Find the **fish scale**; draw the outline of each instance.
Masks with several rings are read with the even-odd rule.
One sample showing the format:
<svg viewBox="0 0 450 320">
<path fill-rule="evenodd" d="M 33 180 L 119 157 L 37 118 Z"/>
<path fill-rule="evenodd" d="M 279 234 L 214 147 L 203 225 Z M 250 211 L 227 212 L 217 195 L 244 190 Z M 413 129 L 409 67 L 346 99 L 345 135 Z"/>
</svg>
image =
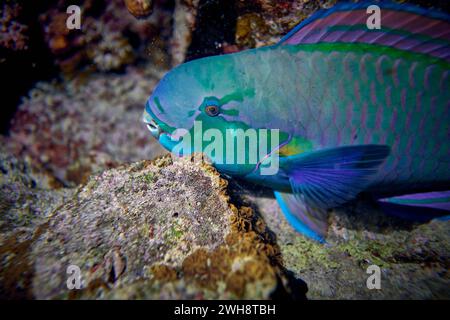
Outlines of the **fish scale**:
<svg viewBox="0 0 450 320">
<path fill-rule="evenodd" d="M 417 181 L 426 182 L 450 178 L 450 171 L 448 165 L 449 147 L 443 144 L 430 160 L 424 156 L 433 152 L 436 145 L 427 141 L 445 141 L 450 136 L 449 123 L 450 89 L 447 74 L 449 70 L 440 65 L 433 65 L 433 76 L 428 77 L 428 86 L 424 86 L 426 69 L 430 67 L 430 62 L 421 56 L 396 58 L 402 52 L 391 49 L 393 57 L 389 56 L 389 51 L 375 46 L 371 50 L 379 49 L 380 53 L 359 52 L 360 45 L 355 45 L 356 52 L 352 52 L 351 45 L 345 52 L 335 51 L 331 53 L 311 50 L 304 50 L 304 46 L 292 47 L 285 46 L 268 48 L 255 57 L 255 51 L 243 52 L 233 57 L 235 68 L 244 70 L 246 77 L 241 80 L 247 84 L 247 77 L 253 79 L 263 78 L 270 79 L 261 83 L 255 81 L 255 91 L 263 93 L 248 101 L 248 110 L 243 111 L 251 113 L 254 109 L 264 112 L 264 116 L 249 119 L 252 127 L 267 127 L 267 119 L 278 117 L 279 121 L 273 121 L 271 127 L 288 130 L 313 142 L 316 149 L 346 145 L 369 144 L 387 144 L 394 147 L 373 185 L 381 183 L 390 184 L 394 181 L 401 184 Z M 256 59 L 272 67 L 263 69 L 249 68 L 250 61 L 254 64 Z M 359 99 L 355 99 L 354 81 L 358 81 L 358 95 Z M 365 69 L 366 81 L 361 81 L 360 70 Z M 308 87 L 307 94 L 297 88 Z M 401 75 L 408 75 L 408 82 L 403 80 Z M 275 92 L 270 92 L 266 88 L 277 88 Z M 286 81 L 286 74 L 295 75 Z M 296 115 L 295 119 L 288 120 L 292 114 Z M 433 167 L 435 162 L 439 163 L 438 169 Z M 394 76 L 400 77 L 396 85 Z M 328 87 L 327 83 L 339 83 Z M 406 96 L 402 102 L 402 93 Z M 429 112 L 434 109 L 434 116 Z"/>
</svg>

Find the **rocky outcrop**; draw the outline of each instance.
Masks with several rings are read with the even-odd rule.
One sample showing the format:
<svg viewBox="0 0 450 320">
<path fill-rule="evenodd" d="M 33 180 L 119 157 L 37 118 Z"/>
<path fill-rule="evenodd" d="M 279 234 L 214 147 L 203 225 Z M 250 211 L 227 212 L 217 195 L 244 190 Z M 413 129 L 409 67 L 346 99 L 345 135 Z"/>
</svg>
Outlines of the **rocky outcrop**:
<svg viewBox="0 0 450 320">
<path fill-rule="evenodd" d="M 292 296 L 302 291 L 299 285 L 291 281 L 281 264 L 280 252 L 262 220 L 248 207 L 236 207 L 230 203 L 226 191 L 226 183 L 210 165 L 194 163 L 191 159 L 183 159 L 173 162 L 168 156 L 152 162 L 144 161 L 122 166 L 91 177 L 87 183 L 77 188 L 70 199 L 47 215 L 48 219 L 41 220 L 22 233 L 16 230 L 3 238 L 0 247 L 0 262 L 1 295 L 8 298 L 21 297 L 44 299 L 63 298 L 102 299 L 207 298 L 268 298 L 276 296 Z M 81 272 L 81 290 L 68 290 L 68 266 L 77 266 Z M 11 221 L 2 221 L 4 226 L 13 226 Z"/>
</svg>

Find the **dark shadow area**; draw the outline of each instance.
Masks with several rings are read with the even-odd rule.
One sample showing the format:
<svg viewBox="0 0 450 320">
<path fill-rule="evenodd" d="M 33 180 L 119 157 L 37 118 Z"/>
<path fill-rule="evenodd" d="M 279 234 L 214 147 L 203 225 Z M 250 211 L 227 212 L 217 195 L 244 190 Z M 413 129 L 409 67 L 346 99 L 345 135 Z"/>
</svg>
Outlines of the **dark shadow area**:
<svg viewBox="0 0 450 320">
<path fill-rule="evenodd" d="M 437 8 L 447 13 L 450 13 L 450 1 L 446 0 L 436 0 L 432 1 L 428 0 L 411 0 L 407 2 L 422 6 L 426 8 L 432 7 L 433 8 Z"/>
<path fill-rule="evenodd" d="M 2 97 L 2 115 L 0 118 L 0 134 L 7 134 L 9 129 L 11 119 L 15 112 L 22 96 L 24 96 L 36 81 L 53 79 L 57 74 L 58 70 L 53 63 L 52 56 L 44 42 L 42 30 L 38 22 L 39 14 L 48 8 L 51 2 L 37 2 L 32 6 L 25 6 L 18 20 L 28 26 L 27 35 L 29 39 L 27 43 L 28 48 L 24 50 L 19 50 L 15 51 L 10 49 L 0 48 L 0 72 L 2 79 L 2 90 L 4 93 Z"/>
<path fill-rule="evenodd" d="M 237 14 L 234 0 L 201 0 L 199 4 L 195 29 L 192 35 L 192 40 L 187 52 L 186 61 L 197 59 L 202 57 L 221 54 L 222 50 L 221 45 L 224 43 L 233 44 L 235 41 L 235 37 Z"/>
<path fill-rule="evenodd" d="M 288 279 L 290 286 L 289 285 L 290 292 L 287 292 L 278 288 L 271 294 L 270 298 L 276 301 L 296 301 L 307 300 L 306 294 L 308 291 L 308 287 L 306 283 L 301 278 L 296 278 L 294 274 L 290 271 L 285 269 L 284 271 L 286 276 Z M 281 280 L 278 281 L 278 286 L 281 287 Z"/>
<path fill-rule="evenodd" d="M 372 232 L 387 234 L 393 231 L 397 231 L 402 230 L 407 231 L 411 231 L 420 225 L 428 223 L 433 219 L 437 219 L 442 217 L 448 215 L 448 212 L 442 210 L 409 206 L 378 202 L 374 196 L 368 193 L 361 193 L 358 198 L 333 211 L 341 218 L 340 220 L 346 228 L 351 230 L 362 231 L 366 230 Z"/>
<path fill-rule="evenodd" d="M 258 197 L 273 198 L 273 191 L 269 188 L 255 185 L 240 179 L 227 179 L 229 183 L 227 190 L 233 202 L 237 207 L 244 206 L 251 207 L 256 217 L 263 218 L 260 207 L 255 203 L 245 200 L 243 196 L 245 194 L 256 194 Z M 290 292 L 287 292 L 281 285 L 281 281 L 278 281 L 278 288 L 271 294 L 271 298 L 278 301 L 290 301 L 307 300 L 306 294 L 308 290 L 306 282 L 299 278 L 295 277 L 294 273 L 288 270 L 283 267 L 283 271 L 289 283 L 289 288 Z M 270 228 L 266 226 L 266 232 L 269 238 L 273 243 L 277 244 L 277 236 Z"/>
</svg>

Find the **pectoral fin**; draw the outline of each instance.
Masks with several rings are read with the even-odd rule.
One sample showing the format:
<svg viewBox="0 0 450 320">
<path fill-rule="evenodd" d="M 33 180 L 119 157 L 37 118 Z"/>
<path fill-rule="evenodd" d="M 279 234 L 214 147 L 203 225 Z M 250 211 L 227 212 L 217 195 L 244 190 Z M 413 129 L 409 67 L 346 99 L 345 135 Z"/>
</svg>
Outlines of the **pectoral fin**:
<svg viewBox="0 0 450 320">
<path fill-rule="evenodd" d="M 294 195 L 302 194 L 306 203 L 311 206 L 322 208 L 330 208 L 338 206 L 354 198 L 370 184 L 373 176 L 389 154 L 390 150 L 389 146 L 379 145 L 363 145 L 361 146 L 349 146 L 322 150 L 299 155 L 280 160 L 280 166 L 287 173 Z"/>
<path fill-rule="evenodd" d="M 287 176 L 292 187 L 292 194 L 276 192 L 276 196 L 284 213 L 292 225 L 300 232 L 311 238 L 322 241 L 327 229 L 327 209 L 335 207 L 353 199 L 371 183 L 373 176 L 389 154 L 390 147 L 382 145 L 364 145 L 360 146 L 348 146 L 306 153 L 280 159 L 280 167 Z"/>
</svg>

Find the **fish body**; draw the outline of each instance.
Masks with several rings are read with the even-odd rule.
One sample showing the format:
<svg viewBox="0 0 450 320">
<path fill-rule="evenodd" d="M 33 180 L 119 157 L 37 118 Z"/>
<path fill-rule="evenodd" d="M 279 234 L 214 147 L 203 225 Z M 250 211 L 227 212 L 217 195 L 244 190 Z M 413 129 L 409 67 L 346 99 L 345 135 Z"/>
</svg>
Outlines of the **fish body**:
<svg viewBox="0 0 450 320">
<path fill-rule="evenodd" d="M 419 185 L 450 181 L 450 146 L 447 142 L 450 136 L 450 85 L 449 64 L 429 59 L 425 56 L 416 54 L 405 54 L 394 49 L 374 48 L 370 51 L 362 50 L 360 45 L 345 45 L 339 48 L 324 45 L 278 46 L 246 51 L 221 57 L 225 61 L 221 72 L 215 72 L 216 61 L 194 61 L 185 66 L 189 69 L 216 75 L 206 78 L 204 85 L 220 96 L 226 95 L 229 89 L 222 91 L 214 85 L 222 78 L 235 78 L 238 95 L 244 97 L 244 103 L 240 104 L 238 114 L 225 117 L 230 121 L 243 121 L 253 128 L 278 128 L 291 136 L 292 150 L 311 151 L 343 146 L 375 144 L 390 145 L 391 152 L 372 180 L 371 187 L 380 188 L 398 186 L 412 188 Z"/>
<path fill-rule="evenodd" d="M 279 144 L 259 154 L 254 164 L 224 164 L 225 146 L 222 154 L 215 152 L 211 159 L 219 170 L 273 188 L 284 212 L 298 230 L 313 238 L 321 239 L 324 227 L 322 214 L 312 213 L 342 204 L 364 191 L 386 196 L 423 191 L 450 189 L 450 71 L 449 52 L 450 32 L 440 29 L 450 26 L 446 16 L 427 16 L 431 26 L 442 25 L 439 29 L 423 28 L 421 38 L 413 33 L 396 41 L 369 34 L 368 41 L 354 41 L 367 35 L 367 29 L 354 30 L 361 15 L 354 14 L 363 7 L 356 5 L 344 5 L 330 11 L 336 15 L 355 16 L 346 29 L 353 41 L 336 41 L 336 32 L 341 32 L 343 27 L 337 28 L 329 11 L 302 26 L 277 45 L 225 55 L 205 58 L 182 64 L 167 74 L 157 87 L 147 103 L 144 120 L 157 128 L 157 137 L 164 146 L 172 151 L 175 145 L 172 134 L 178 127 L 192 132 L 196 123 L 201 123 L 204 129 L 215 129 L 223 133 L 249 129 L 279 129 Z M 301 31 L 315 25 L 328 22 L 337 29 L 328 28 L 321 38 L 331 41 L 314 40 L 314 31 Z M 273 175 L 260 174 L 265 162 L 275 156 L 279 157 L 279 170 Z M 406 14 L 421 19 L 429 13 L 409 6 Z M 387 6 L 388 13 L 405 14 L 403 9 Z M 204 145 L 196 146 L 185 152 L 204 151 Z M 430 49 L 429 42 L 438 43 Z M 210 109 L 218 114 L 208 113 Z"/>
</svg>

